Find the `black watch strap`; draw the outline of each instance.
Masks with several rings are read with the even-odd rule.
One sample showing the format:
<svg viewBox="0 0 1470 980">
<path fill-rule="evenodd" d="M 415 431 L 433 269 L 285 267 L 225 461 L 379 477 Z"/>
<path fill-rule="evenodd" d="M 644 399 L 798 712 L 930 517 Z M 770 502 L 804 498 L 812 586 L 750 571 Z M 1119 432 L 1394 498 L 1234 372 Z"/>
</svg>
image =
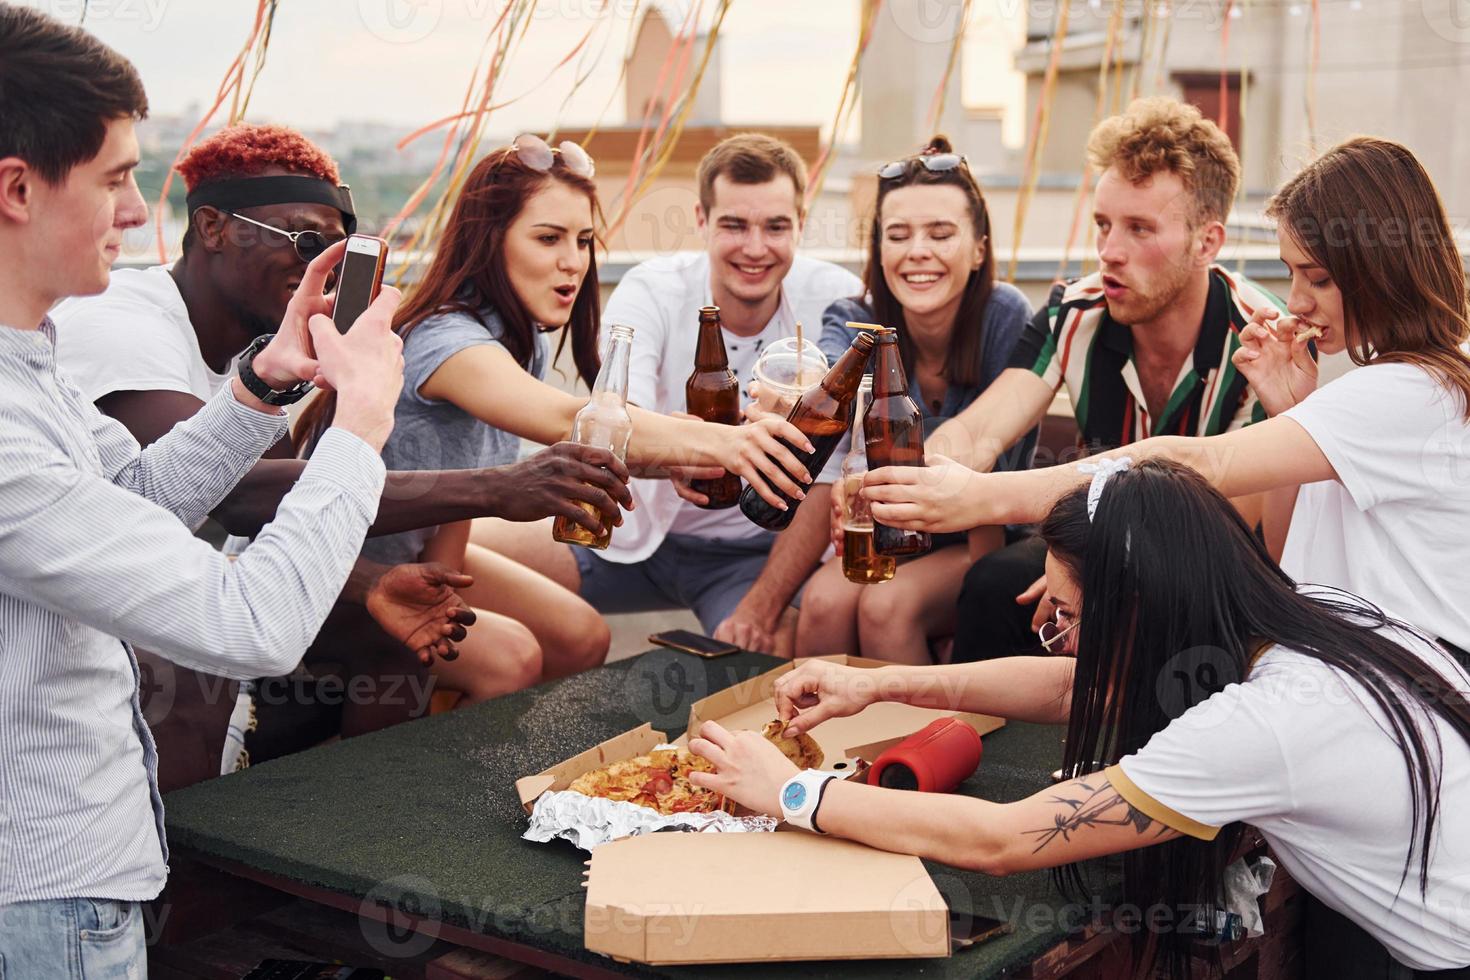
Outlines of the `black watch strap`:
<svg viewBox="0 0 1470 980">
<path fill-rule="evenodd" d="M 265 334 L 256 338 L 241 355 L 238 364 L 238 375 L 242 383 L 251 394 L 267 405 L 276 406 L 292 405 L 314 389 L 313 383 L 307 381 L 302 381 L 287 389 L 278 391 L 270 386 L 253 371 L 253 363 L 255 356 L 269 344 L 275 335 Z"/>
</svg>

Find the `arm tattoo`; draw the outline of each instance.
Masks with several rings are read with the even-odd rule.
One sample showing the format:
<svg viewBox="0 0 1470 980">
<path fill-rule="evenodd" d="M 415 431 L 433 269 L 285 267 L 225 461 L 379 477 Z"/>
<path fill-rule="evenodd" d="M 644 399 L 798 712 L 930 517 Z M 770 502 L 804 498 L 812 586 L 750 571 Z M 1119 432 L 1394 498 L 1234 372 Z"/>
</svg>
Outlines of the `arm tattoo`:
<svg viewBox="0 0 1470 980">
<path fill-rule="evenodd" d="M 1037 853 L 1058 838 L 1070 841 L 1072 834 L 1089 827 L 1133 826 L 1140 836 L 1148 831 L 1155 823 L 1153 819 L 1130 804 L 1105 780 L 1096 787 L 1078 779 L 1074 786 L 1087 793 L 1086 797 L 1054 796 L 1053 801 L 1063 806 L 1063 810 L 1054 816 L 1054 826 L 1023 832 L 1037 836 L 1038 843 L 1032 853 Z M 1155 836 L 1163 836 L 1171 830 L 1168 826 L 1160 824 Z"/>
</svg>

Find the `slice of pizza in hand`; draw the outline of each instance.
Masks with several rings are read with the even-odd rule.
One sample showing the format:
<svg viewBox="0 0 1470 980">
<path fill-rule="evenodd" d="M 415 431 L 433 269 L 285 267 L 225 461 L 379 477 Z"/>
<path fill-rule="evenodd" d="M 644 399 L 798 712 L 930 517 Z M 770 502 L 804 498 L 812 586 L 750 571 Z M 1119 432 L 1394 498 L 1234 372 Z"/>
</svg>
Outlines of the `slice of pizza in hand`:
<svg viewBox="0 0 1470 980">
<path fill-rule="evenodd" d="M 825 758 L 824 754 L 810 734 L 802 733 L 793 738 L 787 738 L 782 735 L 784 724 L 777 719 L 770 722 L 764 727 L 762 734 L 782 751 L 785 756 L 801 769 L 815 769 L 820 768 Z"/>
</svg>

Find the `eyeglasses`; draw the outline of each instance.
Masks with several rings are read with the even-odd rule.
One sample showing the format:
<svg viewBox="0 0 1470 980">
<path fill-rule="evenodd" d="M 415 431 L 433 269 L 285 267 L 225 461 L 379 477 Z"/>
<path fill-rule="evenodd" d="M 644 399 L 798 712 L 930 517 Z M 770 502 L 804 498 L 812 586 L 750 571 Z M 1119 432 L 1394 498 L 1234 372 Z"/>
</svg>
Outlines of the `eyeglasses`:
<svg viewBox="0 0 1470 980">
<path fill-rule="evenodd" d="M 1047 621 L 1036 631 L 1043 647 L 1049 654 L 1060 654 L 1066 651 L 1065 638 L 1080 626 L 1080 619 L 1073 621 L 1070 625 L 1064 626 L 1060 623 L 1062 613 L 1058 612 L 1057 619 Z"/>
<path fill-rule="evenodd" d="M 224 212 L 229 216 L 283 236 L 289 239 L 298 258 L 304 263 L 310 262 L 341 239 L 330 239 L 321 233 L 311 229 L 294 232 L 284 230 L 231 211 Z"/>
<path fill-rule="evenodd" d="M 560 155 L 564 166 L 569 172 L 577 176 L 590 179 L 595 175 L 595 163 L 582 147 L 571 141 L 563 141 L 553 148 L 545 140 L 530 134 L 522 134 L 515 139 L 509 148 L 526 167 L 541 173 L 548 172 L 554 164 L 556 155 Z"/>
<path fill-rule="evenodd" d="M 878 170 L 878 178 L 886 180 L 898 179 L 910 175 L 916 164 L 933 173 L 941 173 L 968 166 L 964 156 L 953 153 L 923 154 L 922 155 L 888 163 Z"/>
</svg>

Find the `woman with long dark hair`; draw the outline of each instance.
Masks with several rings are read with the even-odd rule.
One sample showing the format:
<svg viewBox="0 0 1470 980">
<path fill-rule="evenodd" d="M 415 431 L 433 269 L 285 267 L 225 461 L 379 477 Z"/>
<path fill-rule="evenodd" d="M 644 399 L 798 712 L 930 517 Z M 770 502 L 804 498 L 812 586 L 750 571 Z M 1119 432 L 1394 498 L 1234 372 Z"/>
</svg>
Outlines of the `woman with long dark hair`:
<svg viewBox="0 0 1470 980">
<path fill-rule="evenodd" d="M 1067 726 L 1063 771 L 1077 777 L 1015 803 L 885 789 L 802 773 L 756 732 L 734 734 L 708 722 L 690 747 L 713 761 L 719 772 L 693 778 L 755 810 L 791 817 L 798 784 L 821 800 L 796 818 L 825 833 L 993 874 L 1052 867 L 1070 892 L 1083 886 L 1078 861 L 1123 853 L 1123 901 L 1146 909 L 1163 902 L 1176 914 L 1159 935 L 1139 934 L 1142 955 L 1155 937 L 1178 974 L 1184 963 L 1186 910 L 1221 908 L 1221 877 L 1247 823 L 1258 829 L 1294 880 L 1388 948 L 1374 976 L 1393 976 L 1388 958 L 1414 971 L 1460 970 L 1470 964 L 1470 696 L 1470 676 L 1444 650 L 1371 604 L 1339 591 L 1298 586 L 1278 568 L 1230 502 L 1191 469 L 1165 460 L 1103 471 L 1061 498 L 1042 524 L 1048 589 L 1065 618 L 1075 655 L 1009 658 L 962 665 L 860 669 L 809 660 L 776 683 L 779 716 L 800 733 L 828 718 L 852 715 L 879 699 Z"/>
<path fill-rule="evenodd" d="M 594 226 L 599 214 L 592 159 L 568 141 L 554 149 L 535 136 L 521 136 L 510 146 L 489 152 L 468 174 L 426 271 L 399 309 L 394 326 L 405 341 L 405 383 L 384 460 L 395 470 L 457 469 L 500 465 L 517 459 L 522 438 L 548 444 L 566 438 L 585 400 L 543 382 L 552 357 L 546 333 L 564 327 L 580 379 L 590 387 L 598 370 L 599 299 Z M 569 589 L 536 569 L 534 554 L 510 556 L 470 543 L 470 522 L 372 539 L 363 553 L 382 562 L 434 560 L 462 569 L 476 580 L 463 594 L 470 604 L 485 613 L 455 662 L 435 664 L 437 675 L 475 700 L 594 666 L 607 655 L 608 627 L 595 610 Z M 767 479 L 793 494 L 799 487 L 771 460 L 804 472 L 774 432 L 801 446 L 805 437 L 782 419 L 733 427 L 668 417 L 630 407 L 634 425 L 626 461 L 634 472 L 655 476 L 658 468 L 680 464 L 721 466 L 768 494 Z M 298 444 L 308 448 L 330 422 L 333 402 L 325 397 L 303 414 L 297 428 Z M 562 549 L 545 534 L 534 546 L 541 553 Z"/>
<path fill-rule="evenodd" d="M 914 400 L 921 408 L 927 433 L 965 409 L 1006 369 L 1015 343 L 1032 315 L 1030 304 L 1015 286 L 995 280 L 995 255 L 986 200 L 966 162 L 943 136 L 935 136 L 920 153 L 880 168 L 864 278 L 866 296 L 834 302 L 824 315 L 820 345 L 831 361 L 849 346 L 857 330 L 846 325 L 849 321 L 878 323 L 896 330 L 900 355 Z M 840 553 L 816 572 L 804 590 L 797 634 L 797 655 L 805 656 L 854 651 L 900 663 L 930 663 L 932 644 L 954 633 L 956 603 L 966 570 L 976 558 L 1003 545 L 1004 528 L 981 528 L 967 546 L 965 534 L 942 535 L 928 554 L 906 562 L 896 578 L 878 588 L 851 583 L 842 574 L 840 527 L 834 526 L 834 542 Z M 1036 444 L 1034 431 L 996 461 L 998 470 L 1028 467 Z M 841 484 L 833 486 L 834 509 L 843 507 Z"/>
<path fill-rule="evenodd" d="M 1470 647 L 1470 479 L 1470 311 L 1463 260 L 1440 199 L 1426 171 L 1407 148 L 1389 141 L 1362 136 L 1335 147 L 1291 179 L 1268 204 L 1291 283 L 1287 306 L 1296 322 L 1282 324 L 1263 314 L 1243 329 L 1234 362 L 1272 417 L 1241 430 L 1208 438 L 1158 437 L 1139 442 L 1105 456 L 1166 457 L 1192 465 L 1232 498 L 1269 491 L 1264 528 L 1286 571 L 1300 581 L 1336 586 L 1362 596 L 1463 652 Z M 868 474 L 864 489 L 876 518 L 895 526 L 936 531 L 1036 520 L 1084 476 L 1074 465 L 983 475 L 942 459 L 923 470 L 888 468 Z M 1324 354 L 1347 350 L 1359 367 L 1321 387 L 1307 345 L 1313 341 Z"/>
</svg>

